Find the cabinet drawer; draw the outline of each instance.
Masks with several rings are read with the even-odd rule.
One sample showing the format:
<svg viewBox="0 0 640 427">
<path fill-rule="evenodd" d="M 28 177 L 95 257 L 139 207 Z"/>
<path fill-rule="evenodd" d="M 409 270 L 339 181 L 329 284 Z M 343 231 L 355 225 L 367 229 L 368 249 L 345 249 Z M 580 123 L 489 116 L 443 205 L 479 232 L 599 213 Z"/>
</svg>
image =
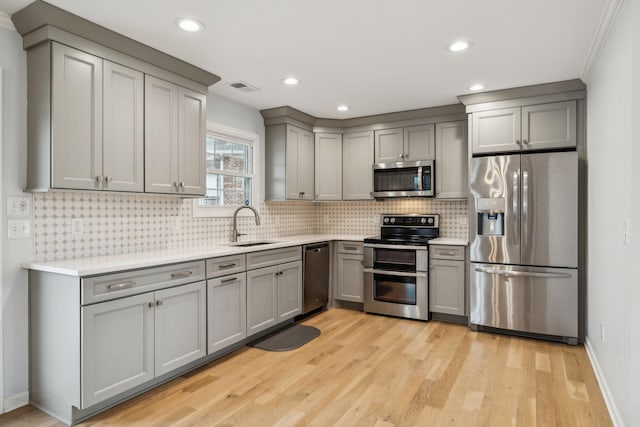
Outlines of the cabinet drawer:
<svg viewBox="0 0 640 427">
<path fill-rule="evenodd" d="M 266 267 L 278 264 L 300 260 L 302 259 L 301 245 L 293 247 L 248 253 L 247 256 L 247 270 L 249 270 Z"/>
<path fill-rule="evenodd" d="M 206 270 L 207 278 L 212 278 L 244 271 L 246 267 L 246 258 L 245 254 L 241 254 L 237 255 L 234 255 L 222 257 L 212 258 L 206 260 Z"/>
<path fill-rule="evenodd" d="M 363 254 L 363 242 L 345 241 L 337 241 L 338 249 L 338 253 L 346 253 L 359 254 Z"/>
<path fill-rule="evenodd" d="M 205 261 L 200 261 L 189 262 L 137 270 L 133 271 L 82 278 L 81 283 L 82 289 L 81 304 L 85 305 L 142 293 L 198 281 L 205 279 Z"/>
<path fill-rule="evenodd" d="M 465 246 L 435 245 L 431 245 L 429 249 L 430 251 L 429 256 L 433 259 L 440 259 L 461 260 L 465 260 Z"/>
</svg>

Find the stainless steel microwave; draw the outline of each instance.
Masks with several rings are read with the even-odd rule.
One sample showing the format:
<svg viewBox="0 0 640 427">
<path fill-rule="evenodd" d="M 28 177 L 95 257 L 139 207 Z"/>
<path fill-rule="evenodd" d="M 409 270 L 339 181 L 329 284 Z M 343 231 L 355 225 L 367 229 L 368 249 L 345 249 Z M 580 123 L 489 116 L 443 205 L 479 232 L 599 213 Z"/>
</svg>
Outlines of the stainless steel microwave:
<svg viewBox="0 0 640 427">
<path fill-rule="evenodd" d="M 434 160 L 425 160 L 423 161 L 383 163 L 373 164 L 373 188 L 372 197 L 377 198 L 408 197 L 434 197 Z"/>
</svg>

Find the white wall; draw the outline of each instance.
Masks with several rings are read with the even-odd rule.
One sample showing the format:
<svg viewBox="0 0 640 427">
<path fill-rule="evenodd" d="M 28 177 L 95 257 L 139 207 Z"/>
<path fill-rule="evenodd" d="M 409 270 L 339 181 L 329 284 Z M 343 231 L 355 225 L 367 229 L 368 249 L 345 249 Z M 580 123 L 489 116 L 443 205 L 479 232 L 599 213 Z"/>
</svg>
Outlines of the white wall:
<svg viewBox="0 0 640 427">
<path fill-rule="evenodd" d="M 27 273 L 20 268 L 20 263 L 33 257 L 33 239 L 17 240 L 7 240 L 5 233 L 0 240 L 3 246 L 2 286 L 3 290 L 3 384 L 5 411 L 12 409 L 24 403 L 28 387 L 28 330 Z M 2 191 L 4 196 L 23 195 L 22 190 L 26 184 L 26 119 L 27 97 L 26 74 L 26 55 L 22 48 L 22 38 L 14 31 L 0 27 L 0 65 L 3 69 L 3 124 L 3 156 Z M 6 226 L 6 213 L 2 212 L 2 221 Z"/>
<path fill-rule="evenodd" d="M 630 218 L 636 230 L 640 228 L 640 217 L 638 213 L 638 201 L 640 164 L 631 160 L 639 158 L 637 140 L 634 151 L 633 140 L 638 138 L 638 113 L 640 98 L 633 74 L 640 75 L 637 57 L 632 64 L 632 50 L 637 51 L 639 18 L 637 11 L 638 1 L 628 0 L 623 3 L 601 54 L 588 82 L 587 145 L 589 192 L 589 224 L 587 312 L 588 310 L 587 342 L 602 380 L 615 420 L 620 425 L 632 426 L 640 423 L 637 406 L 640 396 L 631 397 L 632 387 L 637 393 L 639 381 L 637 362 L 640 358 L 637 341 L 640 337 L 638 317 L 638 287 L 640 283 L 637 264 L 640 258 L 632 258 L 631 246 L 625 246 L 623 238 L 623 221 Z M 635 236 L 635 253 L 640 235 Z M 601 325 L 604 325 L 604 341 L 601 336 Z"/>
</svg>

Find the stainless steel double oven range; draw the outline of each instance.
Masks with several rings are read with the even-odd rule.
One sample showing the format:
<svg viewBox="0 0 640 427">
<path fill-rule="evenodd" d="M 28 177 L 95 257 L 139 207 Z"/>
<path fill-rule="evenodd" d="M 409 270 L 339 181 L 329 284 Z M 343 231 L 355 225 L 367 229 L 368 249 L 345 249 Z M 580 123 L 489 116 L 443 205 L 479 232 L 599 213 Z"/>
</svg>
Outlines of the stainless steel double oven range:
<svg viewBox="0 0 640 427">
<path fill-rule="evenodd" d="M 364 239 L 364 312 L 396 316 L 405 318 L 425 320 L 429 320 L 428 253 L 428 240 L 439 237 L 439 216 L 434 214 L 424 215 L 397 215 L 383 214 L 381 218 L 381 230 L 379 236 Z"/>
</svg>

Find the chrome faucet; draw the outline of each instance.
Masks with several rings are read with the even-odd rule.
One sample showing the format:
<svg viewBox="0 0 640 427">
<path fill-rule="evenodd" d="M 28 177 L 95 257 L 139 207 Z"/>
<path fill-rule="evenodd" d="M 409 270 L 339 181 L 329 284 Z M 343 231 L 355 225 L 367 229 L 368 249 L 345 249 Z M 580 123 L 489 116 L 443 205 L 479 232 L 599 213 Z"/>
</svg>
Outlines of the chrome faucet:
<svg viewBox="0 0 640 427">
<path fill-rule="evenodd" d="M 244 205 L 239 207 L 234 211 L 233 216 L 233 220 L 232 241 L 237 242 L 239 236 L 246 235 L 246 233 L 239 233 L 237 229 L 237 216 L 238 212 L 242 209 L 249 209 L 254 212 L 255 216 L 255 221 L 256 225 L 260 225 L 260 217 L 257 211 L 254 207 L 248 205 Z"/>
</svg>

